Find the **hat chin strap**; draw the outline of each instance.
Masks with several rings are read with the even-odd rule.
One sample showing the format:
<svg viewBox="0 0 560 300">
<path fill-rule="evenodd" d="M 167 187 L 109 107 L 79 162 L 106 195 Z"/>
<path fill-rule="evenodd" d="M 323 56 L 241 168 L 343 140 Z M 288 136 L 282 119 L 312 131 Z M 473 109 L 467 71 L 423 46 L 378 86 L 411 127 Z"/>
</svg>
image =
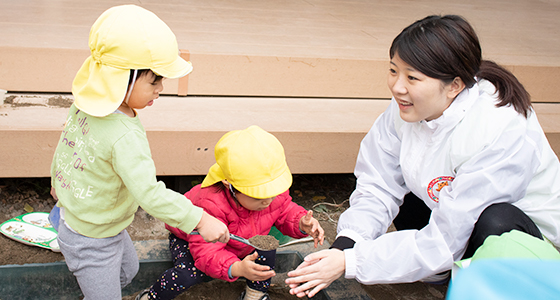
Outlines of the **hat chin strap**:
<svg viewBox="0 0 560 300">
<path fill-rule="evenodd" d="M 234 199 L 235 198 L 237 200 L 236 194 L 233 188 L 233 185 L 232 184 L 228 182 L 229 184 L 229 189 Z"/>
<path fill-rule="evenodd" d="M 137 76 L 138 71 L 139 70 L 135 69 L 133 75 L 132 82 L 129 90 L 125 99 L 125 102 L 128 106 L 129 99 L 131 95 L 133 89 Z"/>
</svg>

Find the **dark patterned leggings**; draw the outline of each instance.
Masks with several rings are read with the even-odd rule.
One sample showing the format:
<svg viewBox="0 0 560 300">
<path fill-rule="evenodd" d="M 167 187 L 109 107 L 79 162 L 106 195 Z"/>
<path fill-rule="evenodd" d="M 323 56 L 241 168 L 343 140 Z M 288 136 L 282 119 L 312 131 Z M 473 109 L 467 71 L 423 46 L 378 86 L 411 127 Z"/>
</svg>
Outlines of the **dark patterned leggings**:
<svg viewBox="0 0 560 300">
<path fill-rule="evenodd" d="M 193 258 L 190 252 L 188 242 L 175 236 L 174 234 L 169 234 L 170 249 L 174 265 L 174 267 L 164 271 L 152 286 L 148 294 L 148 299 L 173 299 L 178 296 L 192 286 L 204 282 L 211 281 L 213 278 L 207 275 L 195 267 Z M 270 286 L 270 278 L 266 281 L 253 281 L 247 280 L 247 285 L 253 289 L 266 292 Z M 267 264 L 269 261 L 273 263 L 274 259 L 266 260 L 261 254 L 256 262 L 260 264 Z"/>
</svg>

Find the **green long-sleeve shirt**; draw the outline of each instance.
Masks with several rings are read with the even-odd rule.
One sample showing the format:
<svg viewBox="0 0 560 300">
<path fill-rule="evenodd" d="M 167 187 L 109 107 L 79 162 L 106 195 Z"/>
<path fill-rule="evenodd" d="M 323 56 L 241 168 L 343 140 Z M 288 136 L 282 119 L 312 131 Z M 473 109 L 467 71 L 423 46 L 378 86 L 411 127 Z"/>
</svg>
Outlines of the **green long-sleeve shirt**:
<svg viewBox="0 0 560 300">
<path fill-rule="evenodd" d="M 72 229 L 85 236 L 99 238 L 114 236 L 130 225 L 139 206 L 156 218 L 172 226 L 187 232 L 192 231 L 202 217 L 202 209 L 193 205 L 186 197 L 166 188 L 164 183 L 156 181 L 156 172 L 145 131 L 138 117 L 131 118 L 122 114 L 111 114 L 105 117 L 93 117 L 79 110 L 72 104 L 54 156 L 51 168 L 51 181 L 59 200 L 59 205 L 65 208 L 65 220 Z"/>
</svg>

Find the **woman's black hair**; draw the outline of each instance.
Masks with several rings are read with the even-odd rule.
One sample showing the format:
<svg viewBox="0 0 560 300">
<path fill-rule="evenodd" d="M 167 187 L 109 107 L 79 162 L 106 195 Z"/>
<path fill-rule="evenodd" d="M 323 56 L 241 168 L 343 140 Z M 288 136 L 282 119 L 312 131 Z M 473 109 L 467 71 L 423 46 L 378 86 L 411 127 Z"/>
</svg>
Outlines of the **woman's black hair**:
<svg viewBox="0 0 560 300">
<path fill-rule="evenodd" d="M 497 88 L 499 100 L 498 107 L 512 105 L 517 112 L 527 117 L 531 106 L 530 95 L 514 75 L 506 69 L 491 61 L 483 60 L 479 40 L 472 26 L 462 17 L 455 15 L 449 15 L 441 16 L 433 15 L 417 21 L 405 28 L 393 41 L 389 53 L 392 59 L 397 53 L 402 60 L 426 76 L 441 80 L 447 84 L 451 82 L 458 76 L 468 88 L 472 87 L 476 81 L 475 77 L 488 80 Z"/>
</svg>

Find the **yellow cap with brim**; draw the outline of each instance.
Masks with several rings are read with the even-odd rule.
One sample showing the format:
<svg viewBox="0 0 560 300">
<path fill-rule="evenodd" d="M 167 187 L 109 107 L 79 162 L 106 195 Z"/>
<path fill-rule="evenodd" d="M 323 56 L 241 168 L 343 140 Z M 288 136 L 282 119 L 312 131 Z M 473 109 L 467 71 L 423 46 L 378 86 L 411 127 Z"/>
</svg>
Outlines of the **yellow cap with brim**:
<svg viewBox="0 0 560 300">
<path fill-rule="evenodd" d="M 210 186 L 225 179 L 230 183 L 240 192 L 248 196 L 259 199 L 274 197 L 288 190 L 292 183 L 292 176 L 287 164 L 283 147 L 276 137 L 257 126 L 251 126 L 246 129 L 228 132 L 219 140 L 215 147 L 215 153 L 216 163 L 212 166 L 202 183 L 202 187 Z"/>
<path fill-rule="evenodd" d="M 89 37 L 89 46 L 92 53 L 85 61 L 75 77 L 72 88 L 76 106 L 83 111 L 93 116 L 103 117 L 113 112 L 122 104 L 127 92 L 130 70 L 137 69 L 151 69 L 155 74 L 168 78 L 180 78 L 192 72 L 192 64 L 180 57 L 176 37 L 168 26 L 152 12 L 135 5 L 122 5 L 110 8 L 101 15 L 92 26 Z"/>
</svg>

